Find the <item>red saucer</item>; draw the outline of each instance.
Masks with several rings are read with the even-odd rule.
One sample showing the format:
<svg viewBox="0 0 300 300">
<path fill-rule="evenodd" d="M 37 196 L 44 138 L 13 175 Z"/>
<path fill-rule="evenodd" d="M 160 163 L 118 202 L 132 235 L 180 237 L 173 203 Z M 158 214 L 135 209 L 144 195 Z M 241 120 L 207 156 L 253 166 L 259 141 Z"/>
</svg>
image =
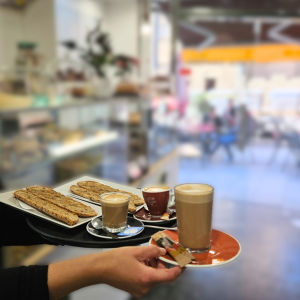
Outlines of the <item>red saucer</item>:
<svg viewBox="0 0 300 300">
<path fill-rule="evenodd" d="M 231 236 L 223 232 L 216 230 L 212 229 L 211 238 L 211 249 L 207 253 L 199 254 L 194 254 L 196 260 L 185 266 L 188 267 L 192 267 L 196 268 L 203 267 L 213 267 L 223 265 L 228 263 L 234 260 L 238 257 L 241 252 L 241 246 L 237 240 Z M 163 261 L 174 265 L 178 265 L 176 261 L 172 257 L 167 254 L 167 255 L 158 258 Z M 178 242 L 178 231 L 173 231 L 165 230 L 163 232 L 172 238 L 176 242 Z M 151 238 L 148 244 L 153 245 L 157 245 Z"/>
</svg>

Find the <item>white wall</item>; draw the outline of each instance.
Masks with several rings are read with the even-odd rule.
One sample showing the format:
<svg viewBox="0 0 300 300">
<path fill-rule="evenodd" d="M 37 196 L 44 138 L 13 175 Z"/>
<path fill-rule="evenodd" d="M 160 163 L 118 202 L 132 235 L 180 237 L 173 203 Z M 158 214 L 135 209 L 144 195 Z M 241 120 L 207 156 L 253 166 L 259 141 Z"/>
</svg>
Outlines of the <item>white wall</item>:
<svg viewBox="0 0 300 300">
<path fill-rule="evenodd" d="M 55 21 L 55 17 L 54 4 L 53 0 L 38 0 L 33 2 L 23 11 L 23 16 L 24 36 L 25 40 L 36 42 L 38 46 L 38 51 L 44 55 L 46 61 L 53 61 L 56 57 L 56 52 Z"/>
<path fill-rule="evenodd" d="M 110 35 L 112 45 L 115 53 L 120 53 L 129 55 L 135 57 L 139 56 L 139 45 L 138 41 L 139 37 L 139 0 L 104 0 L 100 1 L 94 0 L 55 0 L 57 41 L 74 40 L 83 46 L 86 46 L 86 36 L 89 31 L 94 28 L 98 21 L 101 21 L 101 28 Z"/>
<path fill-rule="evenodd" d="M 275 75 L 280 74 L 285 76 L 289 78 L 291 77 L 295 77 L 300 75 L 300 63 L 297 61 L 292 61 L 290 62 L 277 62 L 258 64 L 259 63 L 253 64 L 252 63 L 251 69 L 249 72 L 249 77 L 258 77 L 271 78 L 275 73 Z"/>
<path fill-rule="evenodd" d="M 17 43 L 21 41 L 26 41 L 35 42 L 38 46 L 38 51 L 43 54 L 46 60 L 51 61 L 57 58 L 58 44 L 59 41 L 74 39 L 82 45 L 85 44 L 85 40 L 87 32 L 94 28 L 96 23 L 102 18 L 102 10 L 101 8 L 102 2 L 95 0 L 37 0 L 29 4 L 24 10 L 16 11 L 8 9 L 0 9 L 0 69 L 6 68 L 9 69 L 13 67 L 17 51 Z"/>
<path fill-rule="evenodd" d="M 153 41 L 152 46 L 152 59 L 151 68 L 152 66 L 151 72 L 153 76 L 158 75 L 163 75 L 168 76 L 170 72 L 171 62 L 171 33 L 172 35 L 171 29 L 171 25 L 169 20 L 166 15 L 160 12 L 153 12 L 151 20 L 153 33 L 152 36 Z"/>
<path fill-rule="evenodd" d="M 99 21 L 102 21 L 103 14 L 102 3 L 101 1 L 93 0 L 55 0 L 56 23 L 57 41 L 60 42 L 67 40 L 73 40 L 77 42 L 80 46 L 86 46 L 86 36 L 88 32 L 95 28 Z"/>
<path fill-rule="evenodd" d="M 103 0 L 104 16 L 104 28 L 110 35 L 113 48 L 115 54 L 123 54 L 137 58 L 140 60 L 140 67 L 133 74 L 133 80 L 140 82 L 146 82 L 151 75 L 151 64 L 152 66 L 151 58 L 153 49 L 151 49 L 153 32 L 149 35 L 145 36 L 141 36 L 141 25 L 143 21 L 145 7 L 143 5 L 142 1 L 138 0 Z"/>
<path fill-rule="evenodd" d="M 13 67 L 17 51 L 16 44 L 20 41 L 30 41 L 35 42 L 39 45 L 38 50 L 45 55 L 46 59 L 50 61 L 61 55 L 66 50 L 57 43 L 66 40 L 74 40 L 82 46 L 86 46 L 86 36 L 89 31 L 94 28 L 100 19 L 104 31 L 110 35 L 113 48 L 115 54 L 125 54 L 137 58 L 142 59 L 142 64 L 145 68 L 141 73 L 145 78 L 149 72 L 150 58 L 150 51 L 149 39 L 140 36 L 140 6 L 141 2 L 138 0 L 38 0 L 32 2 L 27 8 L 21 11 L 13 11 L 5 9 L 0 9 L 0 68 L 4 66 Z"/>
<path fill-rule="evenodd" d="M 24 35 L 23 21 L 21 13 L 7 9 L 0 9 L 0 70 L 5 68 L 9 68 L 13 63 L 16 56 L 16 47 L 17 43 L 23 39 Z"/>
<path fill-rule="evenodd" d="M 191 70 L 191 74 L 189 77 L 189 88 L 193 90 L 197 90 L 204 91 L 206 79 L 214 79 L 216 83 L 216 89 L 230 89 L 234 90 L 240 88 L 240 64 L 234 64 L 218 63 L 214 64 L 204 63 L 196 63 L 192 64 L 188 64 L 185 66 Z"/>
<path fill-rule="evenodd" d="M 103 14 L 102 1 L 92 0 L 55 0 L 56 24 L 56 46 L 58 62 L 57 67 L 61 69 L 69 68 L 71 64 L 73 68 L 77 68 L 79 70 L 86 67 L 80 56 L 79 52 L 76 51 L 72 52 L 68 51 L 65 47 L 61 45 L 61 42 L 66 41 L 73 41 L 83 49 L 87 49 L 87 35 L 98 26 L 103 23 Z"/>
<path fill-rule="evenodd" d="M 145 55 L 142 54 L 143 48 L 140 32 L 140 13 L 139 0 L 104 0 L 104 9 L 105 13 L 104 18 L 104 28 L 110 37 L 114 54 L 124 54 L 139 59 L 141 64 L 147 60 L 146 53 L 147 49 L 144 48 Z M 136 68 L 132 74 L 132 80 L 137 81 L 144 81 Z M 113 86 L 118 80 L 117 78 L 114 78 Z M 143 44 L 147 47 L 146 43 Z"/>
<path fill-rule="evenodd" d="M 52 60 L 55 56 L 55 32 L 54 21 L 55 23 L 53 0 L 38 0 L 31 3 L 23 10 L 17 11 L 1 8 L 0 11 L 0 69 L 7 68 L 9 69 L 13 67 L 17 53 L 17 43 L 21 41 L 28 41 L 36 43 L 38 46 L 38 51 L 44 54 L 46 59 Z"/>
<path fill-rule="evenodd" d="M 110 34 L 113 47 L 115 53 L 120 53 L 129 55 L 135 57 L 137 57 L 139 53 L 138 39 L 139 37 L 139 21 L 138 0 L 129 0 L 123 1 L 109 0 L 104 2 L 105 16 L 105 30 Z"/>
</svg>

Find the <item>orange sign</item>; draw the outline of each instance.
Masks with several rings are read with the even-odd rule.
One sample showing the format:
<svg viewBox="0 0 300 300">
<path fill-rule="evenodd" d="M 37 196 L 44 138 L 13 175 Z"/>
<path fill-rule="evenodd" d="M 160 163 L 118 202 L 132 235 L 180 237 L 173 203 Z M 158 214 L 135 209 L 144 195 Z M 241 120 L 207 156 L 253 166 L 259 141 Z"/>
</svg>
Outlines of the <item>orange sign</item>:
<svg viewBox="0 0 300 300">
<path fill-rule="evenodd" d="M 300 46 L 289 44 L 279 45 L 281 44 L 268 44 L 266 45 L 259 45 L 235 47 L 215 47 L 207 48 L 202 50 L 192 49 L 187 49 L 183 50 L 182 54 L 182 58 L 185 63 L 198 62 L 202 61 L 209 62 L 252 62 L 265 63 L 269 62 L 290 61 L 295 61 L 300 60 Z"/>
</svg>

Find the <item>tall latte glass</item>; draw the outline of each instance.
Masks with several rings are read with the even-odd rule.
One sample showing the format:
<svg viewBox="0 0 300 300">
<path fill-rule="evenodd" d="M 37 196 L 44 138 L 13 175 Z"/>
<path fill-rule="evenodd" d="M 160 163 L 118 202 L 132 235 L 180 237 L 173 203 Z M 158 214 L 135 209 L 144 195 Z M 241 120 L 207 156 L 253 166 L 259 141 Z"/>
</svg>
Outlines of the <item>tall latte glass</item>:
<svg viewBox="0 0 300 300">
<path fill-rule="evenodd" d="M 130 196 L 126 194 L 117 192 L 110 193 L 101 194 L 100 199 L 102 210 L 102 221 L 105 228 L 109 231 L 114 233 L 124 231 L 127 227 L 127 220 L 128 208 Z"/>
<path fill-rule="evenodd" d="M 187 248 L 192 253 L 202 253 L 207 252 L 210 248 L 211 225 L 212 221 L 213 191 L 214 192 L 213 187 L 205 184 L 183 184 L 175 187 L 175 198 L 177 218 L 179 239 L 180 244 Z"/>
</svg>

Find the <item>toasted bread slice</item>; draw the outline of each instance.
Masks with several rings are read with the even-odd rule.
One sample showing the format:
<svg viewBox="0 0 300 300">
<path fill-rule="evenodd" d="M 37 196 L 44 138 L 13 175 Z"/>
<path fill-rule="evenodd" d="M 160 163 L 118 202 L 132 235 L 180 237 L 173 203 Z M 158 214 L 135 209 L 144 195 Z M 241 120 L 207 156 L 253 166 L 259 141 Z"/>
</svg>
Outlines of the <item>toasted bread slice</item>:
<svg viewBox="0 0 300 300">
<path fill-rule="evenodd" d="M 136 211 L 136 207 L 134 203 L 135 202 L 129 201 L 128 211 L 132 213 L 134 213 Z"/>
<path fill-rule="evenodd" d="M 93 181 L 80 181 L 82 182 L 78 182 L 77 184 L 79 187 L 94 191 L 100 194 L 100 195 L 104 193 L 111 192 L 121 192 L 120 190 L 112 188 L 112 187 L 106 185 Z"/>
<path fill-rule="evenodd" d="M 132 198 L 131 199 L 135 202 L 133 203 L 137 206 L 144 205 L 145 203 L 145 201 L 143 199 L 136 195 L 132 194 Z"/>
<path fill-rule="evenodd" d="M 86 189 L 91 190 L 97 193 L 101 194 L 109 192 L 118 192 L 125 193 L 129 195 L 130 195 L 130 201 L 134 203 L 134 205 L 141 205 L 145 204 L 145 201 L 140 197 L 132 193 L 126 191 L 118 190 L 120 189 L 115 189 L 109 186 L 93 181 L 84 181 L 76 183 L 79 185 L 77 186 L 79 186 Z"/>
<path fill-rule="evenodd" d="M 37 210 L 41 211 L 50 216 L 71 226 L 76 225 L 79 219 L 77 215 L 65 209 L 60 207 L 40 198 L 29 192 L 25 190 L 18 190 L 13 193 L 18 199 L 32 207 L 36 208 Z"/>
<path fill-rule="evenodd" d="M 88 206 L 80 202 L 73 199 L 62 194 L 57 192 L 50 188 L 38 186 L 35 186 L 31 187 L 27 187 L 27 191 L 41 198 L 69 211 L 76 214 L 80 217 L 90 217 L 95 216 L 98 214 L 95 210 Z"/>
<path fill-rule="evenodd" d="M 79 187 L 75 185 L 72 185 L 70 188 L 71 192 L 75 194 L 90 200 L 100 203 L 100 198 L 99 194 L 91 190 L 86 189 Z"/>
</svg>

